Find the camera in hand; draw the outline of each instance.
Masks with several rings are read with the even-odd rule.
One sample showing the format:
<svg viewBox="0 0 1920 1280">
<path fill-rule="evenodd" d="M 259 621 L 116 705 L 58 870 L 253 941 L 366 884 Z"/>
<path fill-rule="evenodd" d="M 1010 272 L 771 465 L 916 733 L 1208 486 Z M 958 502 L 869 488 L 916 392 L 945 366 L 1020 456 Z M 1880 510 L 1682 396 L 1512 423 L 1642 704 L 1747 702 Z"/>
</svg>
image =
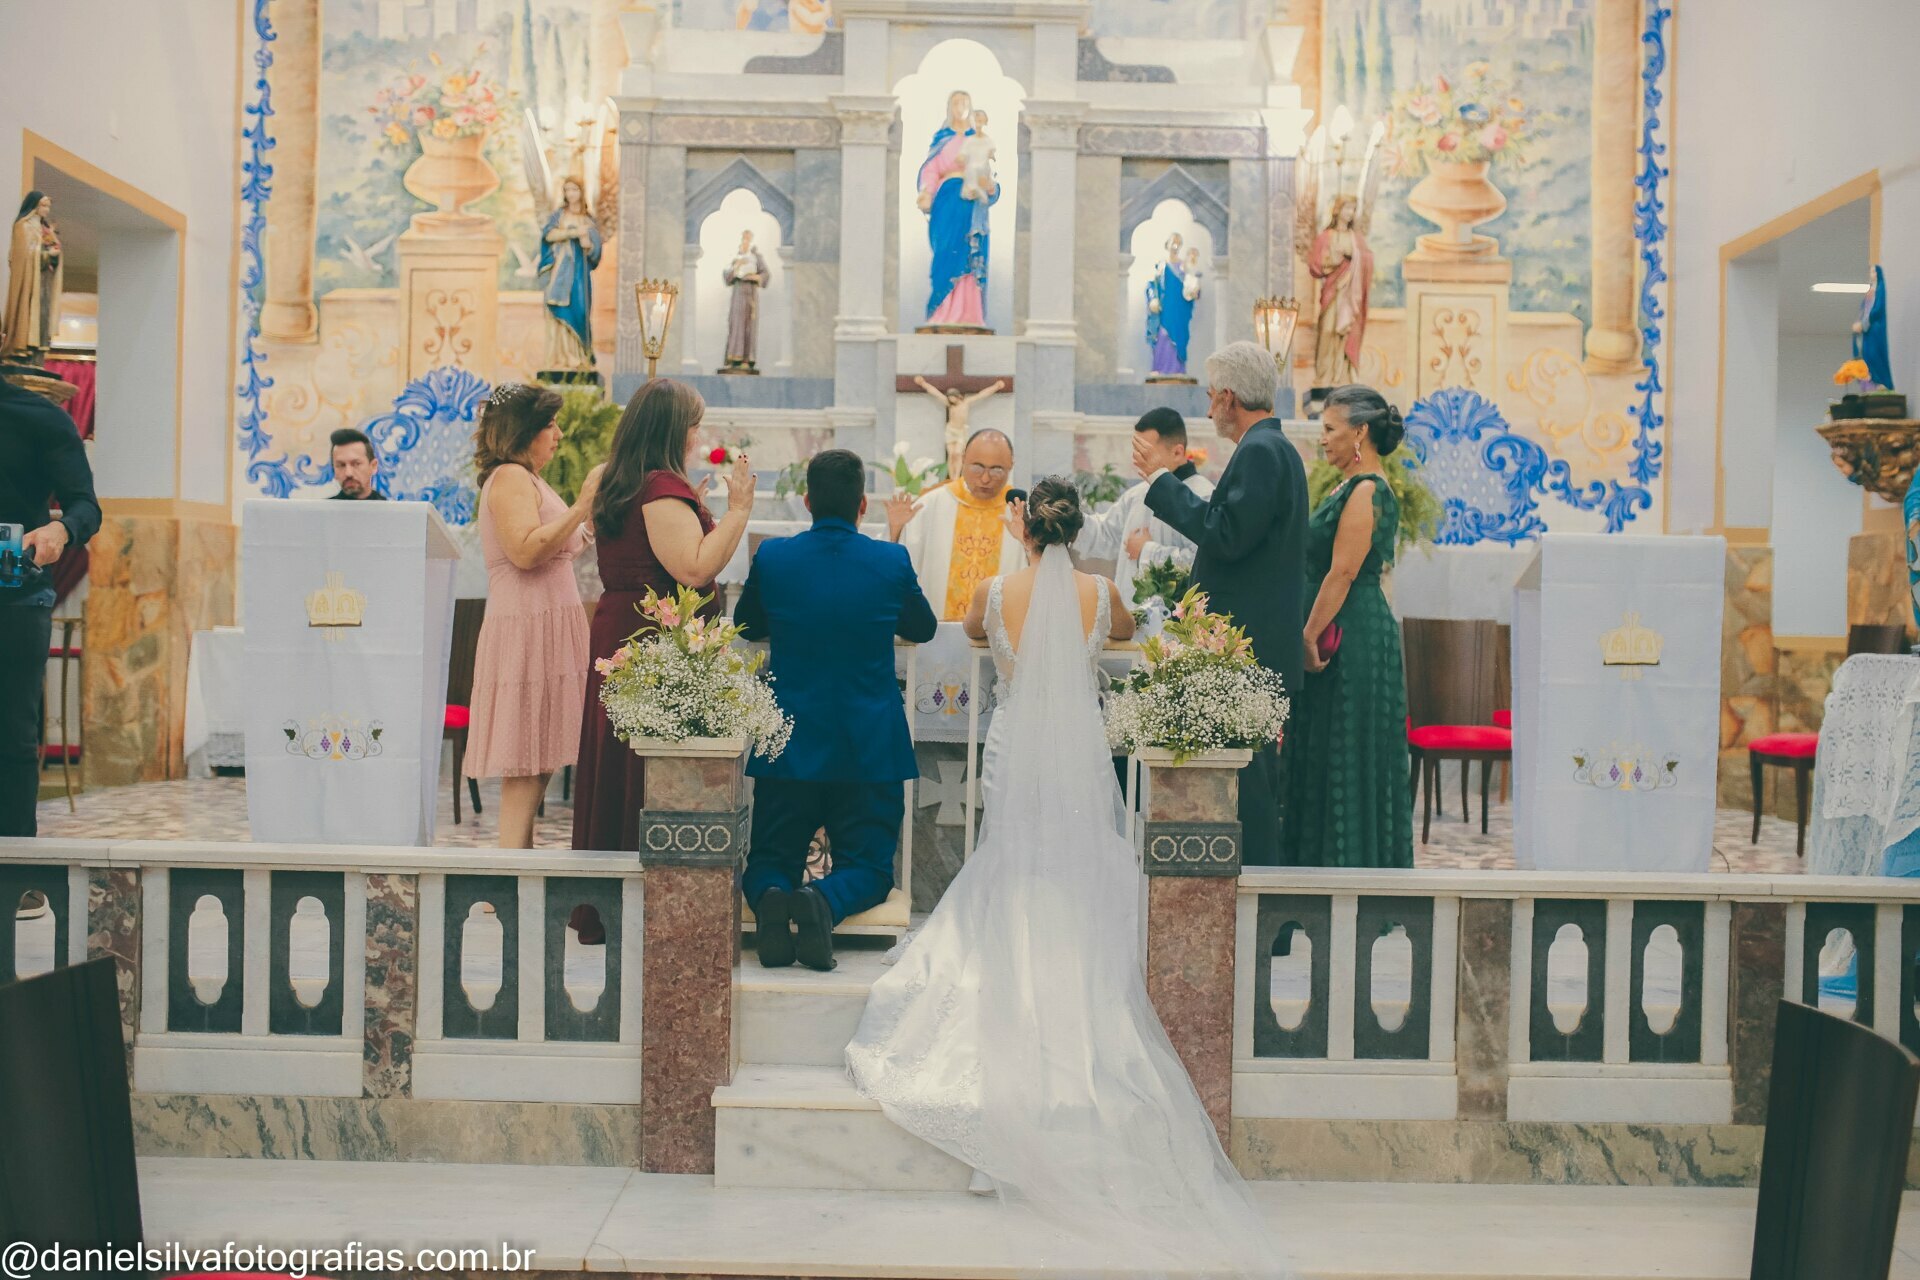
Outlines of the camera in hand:
<svg viewBox="0 0 1920 1280">
<path fill-rule="evenodd" d="M 39 572 L 30 553 L 25 550 L 22 543 L 24 526 L 14 523 L 0 523 L 0 589 L 17 588 L 23 585 L 30 576 L 37 577 Z"/>
</svg>

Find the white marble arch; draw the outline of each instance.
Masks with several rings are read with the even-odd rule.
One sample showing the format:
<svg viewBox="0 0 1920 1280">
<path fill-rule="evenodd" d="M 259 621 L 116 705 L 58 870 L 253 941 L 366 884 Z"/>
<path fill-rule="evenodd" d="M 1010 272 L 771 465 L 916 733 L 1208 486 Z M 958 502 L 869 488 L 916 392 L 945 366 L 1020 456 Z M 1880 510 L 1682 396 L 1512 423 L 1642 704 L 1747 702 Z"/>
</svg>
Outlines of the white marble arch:
<svg viewBox="0 0 1920 1280">
<path fill-rule="evenodd" d="M 941 127 L 949 96 L 957 89 L 970 93 L 975 109 L 989 113 L 988 132 L 996 144 L 995 170 L 1002 192 L 989 217 L 990 238 L 986 322 L 997 334 L 1012 335 L 1016 329 L 1013 311 L 1016 214 L 1021 176 L 1018 155 L 1020 119 L 1027 93 L 1021 84 L 1004 73 L 1000 60 L 987 46 L 970 39 L 948 39 L 930 48 L 915 72 L 899 80 L 892 91 L 899 104 L 900 126 L 898 304 L 901 330 L 909 333 L 924 322 L 929 291 L 930 248 L 925 232 L 927 217 L 917 208 L 917 176 L 933 134 Z"/>
<path fill-rule="evenodd" d="M 1165 245 L 1172 233 L 1181 235 L 1184 249 L 1199 248 L 1203 280 L 1193 319 L 1187 364 L 1188 372 L 1198 379 L 1205 359 L 1224 341 L 1219 331 L 1229 258 L 1217 255 L 1213 234 L 1182 199 L 1160 200 L 1149 217 L 1133 228 L 1127 251 L 1120 258 L 1121 285 L 1126 317 L 1119 334 L 1118 373 L 1122 380 L 1144 379 L 1152 370 L 1151 351 L 1145 337 L 1147 312 L 1146 287 L 1165 259 Z"/>
<path fill-rule="evenodd" d="M 687 245 L 686 278 L 690 281 L 694 304 L 691 317 L 692 342 L 683 348 L 682 371 L 687 374 L 713 374 L 724 361 L 728 310 L 732 299 L 722 275 L 736 253 L 742 231 L 752 231 L 755 245 L 766 262 L 769 278 L 761 297 L 758 342 L 758 366 L 765 375 L 790 374 L 792 358 L 792 292 L 785 268 L 792 247 L 782 243 L 781 224 L 775 213 L 764 208 L 755 191 L 743 186 L 728 193 L 715 210 L 700 221 L 697 242 Z"/>
</svg>

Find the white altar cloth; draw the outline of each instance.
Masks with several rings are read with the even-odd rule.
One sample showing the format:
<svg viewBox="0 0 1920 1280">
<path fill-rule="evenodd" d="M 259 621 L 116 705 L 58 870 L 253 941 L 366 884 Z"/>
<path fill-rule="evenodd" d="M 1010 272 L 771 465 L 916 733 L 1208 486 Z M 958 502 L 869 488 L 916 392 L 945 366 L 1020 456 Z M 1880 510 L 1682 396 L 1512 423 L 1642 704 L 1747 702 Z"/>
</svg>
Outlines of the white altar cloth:
<svg viewBox="0 0 1920 1280">
<path fill-rule="evenodd" d="M 461 552 L 438 513 L 426 503 L 327 503 L 256 500 L 245 504 L 243 530 L 247 788 L 251 838 L 260 841 L 432 846 L 448 666 L 455 566 Z"/>
<path fill-rule="evenodd" d="M 1513 624 L 1515 861 L 1519 869 L 1706 872 L 1711 859 L 1719 736 L 1721 621 L 1724 597 L 1725 541 L 1718 538 L 1549 533 L 1516 589 Z"/>
<path fill-rule="evenodd" d="M 218 627 L 193 633 L 189 655 L 183 750 L 189 777 L 207 777 L 213 767 L 244 766 L 245 682 L 244 629 L 237 627 Z"/>
<path fill-rule="evenodd" d="M 1813 783 L 1808 862 L 1809 873 L 1831 875 L 1913 874 L 1915 857 L 1903 849 L 1898 866 L 1888 867 L 1888 854 L 1920 829 L 1920 657 L 1864 654 L 1851 657 L 1837 670 L 1825 707 Z"/>
<path fill-rule="evenodd" d="M 1515 585 L 1530 563 L 1536 551 L 1531 543 L 1513 547 L 1485 543 L 1467 547 L 1426 545 L 1405 549 L 1391 572 L 1392 607 L 1397 618 L 1488 620 L 1511 624 Z"/>
</svg>

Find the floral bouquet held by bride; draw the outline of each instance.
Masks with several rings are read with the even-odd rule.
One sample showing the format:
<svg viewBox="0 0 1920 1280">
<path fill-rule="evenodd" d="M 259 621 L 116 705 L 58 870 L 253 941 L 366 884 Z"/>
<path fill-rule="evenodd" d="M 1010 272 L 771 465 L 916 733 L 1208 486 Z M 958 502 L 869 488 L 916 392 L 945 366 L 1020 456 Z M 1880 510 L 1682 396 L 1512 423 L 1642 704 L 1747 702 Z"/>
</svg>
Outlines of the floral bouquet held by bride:
<svg viewBox="0 0 1920 1280">
<path fill-rule="evenodd" d="M 603 683 L 599 694 L 617 738 L 632 745 L 648 739 L 680 742 L 692 738 L 744 738 L 759 757 L 774 759 L 784 750 L 793 730 L 792 720 L 779 709 L 768 678 L 760 673 L 765 655 L 743 653 L 734 646 L 742 629 L 724 619 L 700 616 L 710 597 L 682 586 L 670 600 L 649 591 L 639 609 L 649 624 L 636 632 L 610 657 L 595 662 Z"/>
</svg>

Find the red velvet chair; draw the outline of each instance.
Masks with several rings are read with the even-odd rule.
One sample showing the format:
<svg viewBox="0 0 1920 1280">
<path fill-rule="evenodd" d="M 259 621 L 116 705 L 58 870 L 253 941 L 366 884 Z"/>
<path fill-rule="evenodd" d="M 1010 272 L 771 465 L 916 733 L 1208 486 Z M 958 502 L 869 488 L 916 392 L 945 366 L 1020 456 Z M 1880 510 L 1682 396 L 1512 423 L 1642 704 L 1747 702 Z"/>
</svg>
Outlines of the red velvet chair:
<svg viewBox="0 0 1920 1280">
<path fill-rule="evenodd" d="M 1505 625 L 1483 620 L 1404 619 L 1402 623 L 1403 660 L 1408 692 L 1408 739 L 1411 769 L 1410 786 L 1422 799 L 1422 844 L 1429 840 L 1433 808 L 1444 809 L 1438 795 L 1440 761 L 1461 761 L 1462 820 L 1469 821 L 1468 772 L 1473 761 L 1481 763 L 1482 834 L 1487 833 L 1491 769 L 1497 763 L 1510 767 L 1513 749 L 1510 714 L 1504 726 L 1496 722 L 1509 693 L 1505 659 L 1509 634 Z"/>
<path fill-rule="evenodd" d="M 1751 842 L 1758 842 L 1764 801 L 1763 794 L 1764 771 L 1767 766 L 1785 767 L 1793 770 L 1796 806 L 1796 856 L 1804 856 L 1808 821 L 1811 777 L 1816 762 L 1819 734 L 1810 732 L 1775 732 L 1749 742 L 1753 818 Z M 1885 625 L 1853 625 L 1848 631 L 1847 656 L 1866 653 L 1899 655 L 1908 652 L 1908 636 L 1903 624 Z"/>
<path fill-rule="evenodd" d="M 461 781 L 471 715 L 470 704 L 479 631 L 484 617 L 485 599 L 458 599 L 454 605 L 447 698 L 442 738 L 453 743 L 453 811 L 456 824 L 461 823 Z M 473 811 L 478 815 L 482 810 L 477 781 L 469 778 L 466 783 Z"/>
</svg>

